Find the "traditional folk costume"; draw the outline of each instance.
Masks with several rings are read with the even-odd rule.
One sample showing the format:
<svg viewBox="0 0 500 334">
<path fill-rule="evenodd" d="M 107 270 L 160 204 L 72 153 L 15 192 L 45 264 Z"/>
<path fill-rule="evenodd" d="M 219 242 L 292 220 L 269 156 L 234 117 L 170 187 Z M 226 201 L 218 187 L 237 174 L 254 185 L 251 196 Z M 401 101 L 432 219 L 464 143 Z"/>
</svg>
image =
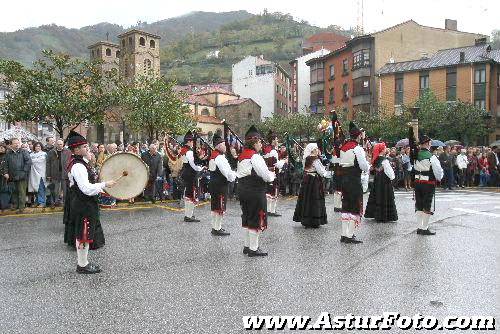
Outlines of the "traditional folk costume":
<svg viewBox="0 0 500 334">
<path fill-rule="evenodd" d="M 415 174 L 415 185 L 414 189 L 415 193 L 415 208 L 418 226 L 417 234 L 424 235 L 433 235 L 436 233 L 429 230 L 429 219 L 432 214 L 431 207 L 434 195 L 435 194 L 436 182 L 441 180 L 443 176 L 443 170 L 437 157 L 430 152 L 428 148 L 421 147 L 418 152 L 414 166 Z M 429 143 L 431 139 L 424 135 L 419 139 L 420 145 Z"/>
<path fill-rule="evenodd" d="M 266 196 L 267 186 L 269 182 L 273 182 L 275 178 L 275 174 L 269 170 L 263 158 L 255 149 L 254 144 L 260 141 L 262 137 L 255 127 L 252 125 L 245 135 L 246 146 L 238 158 L 237 172 L 238 180 L 238 194 L 242 211 L 242 226 L 244 230 L 244 244 L 243 253 L 251 257 L 258 256 L 265 256 L 268 254 L 260 250 L 259 245 L 259 234 L 267 228 L 267 205 Z"/>
<path fill-rule="evenodd" d="M 395 203 L 394 190 L 393 191 L 392 181 L 395 177 L 395 173 L 391 166 L 389 160 L 385 157 L 386 143 L 379 143 L 375 145 L 373 152 L 372 163 L 375 171 L 373 188 L 370 193 L 364 216 L 366 218 L 373 218 L 378 222 L 384 222 L 397 221 L 398 219 L 397 211 Z"/>
<path fill-rule="evenodd" d="M 220 146 L 225 145 L 224 139 L 216 134 L 213 138 L 213 144 L 215 149 L 212 152 L 209 161 L 210 180 L 209 187 L 211 198 L 212 232 L 211 230 L 212 235 L 222 236 L 231 235 L 222 228 L 222 222 L 223 216 L 226 210 L 226 206 L 228 190 L 228 186 L 230 182 L 234 182 L 236 178 L 236 173 L 232 171 L 229 163 L 223 151 L 220 150 Z"/>
<path fill-rule="evenodd" d="M 323 181 L 323 177 L 332 178 L 332 173 L 325 169 L 317 155 L 310 155 L 314 150 L 318 150 L 318 146 L 314 143 L 310 143 L 306 147 L 303 154 L 305 163 L 303 180 L 300 188 L 300 192 L 297 201 L 293 218 L 294 222 L 300 222 L 306 228 L 317 228 L 327 223 L 327 217 Z"/>
<path fill-rule="evenodd" d="M 278 174 L 283 167 L 287 160 L 279 160 L 279 157 L 277 147 L 273 146 L 273 141 L 277 139 L 277 135 L 270 131 L 268 135 L 268 139 L 269 145 L 266 146 L 263 151 L 264 155 L 263 156 L 267 166 L 270 171 L 276 174 Z M 279 190 L 279 185 L 278 178 L 275 178 L 273 182 L 269 186 L 268 184 L 266 195 L 267 200 L 267 204 L 268 216 L 277 217 L 282 216 L 276 212 Z"/>
<path fill-rule="evenodd" d="M 88 160 L 80 155 L 73 154 L 68 166 L 69 174 L 69 189 L 65 201 L 64 209 L 65 241 L 69 245 L 76 245 L 78 259 L 77 272 L 80 273 L 90 274 L 97 273 L 101 271 L 99 267 L 88 262 L 88 251 L 102 247 L 105 243 L 103 231 L 100 223 L 98 199 L 98 195 L 105 187 L 105 182 L 97 183 L 97 177 L 88 164 Z M 82 136 L 72 130 L 67 139 L 68 147 L 73 150 L 75 148 L 87 144 L 86 139 Z"/>
<path fill-rule="evenodd" d="M 340 153 L 340 162 L 342 177 L 342 208 L 341 213 L 342 233 L 341 242 L 348 243 L 361 243 L 360 240 L 355 239 L 354 234 L 355 226 L 359 226 L 361 222 L 361 218 L 363 214 L 363 191 L 361 181 L 361 175 L 362 171 L 368 172 L 370 167 L 369 163 L 367 162 L 363 148 L 359 145 L 358 141 L 361 137 L 362 133 L 352 121 L 349 126 L 350 140 L 348 140 L 341 146 Z"/>
<path fill-rule="evenodd" d="M 194 209 L 198 200 L 197 197 L 197 183 L 198 173 L 202 171 L 203 167 L 195 164 L 194 159 L 194 155 L 192 147 L 187 144 L 194 141 L 194 135 L 189 130 L 184 137 L 184 145 L 181 150 L 180 153 L 183 164 L 181 175 L 185 187 L 184 196 L 184 209 L 185 213 L 184 222 L 199 222 L 199 220 L 194 217 Z"/>
</svg>

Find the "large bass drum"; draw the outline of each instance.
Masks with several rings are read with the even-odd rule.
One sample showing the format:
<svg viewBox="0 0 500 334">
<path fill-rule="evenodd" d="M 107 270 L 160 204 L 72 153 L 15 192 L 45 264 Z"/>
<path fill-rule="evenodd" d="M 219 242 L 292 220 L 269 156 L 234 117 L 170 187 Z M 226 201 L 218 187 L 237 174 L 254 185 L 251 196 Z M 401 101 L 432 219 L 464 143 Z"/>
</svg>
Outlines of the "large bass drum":
<svg viewBox="0 0 500 334">
<path fill-rule="evenodd" d="M 148 181 L 149 172 L 148 167 L 139 156 L 131 153 L 118 153 L 108 157 L 104 162 L 100 170 L 99 177 L 102 182 L 113 180 L 119 180 L 113 187 L 104 189 L 108 194 L 117 199 L 126 200 L 136 197 L 142 193 Z"/>
</svg>

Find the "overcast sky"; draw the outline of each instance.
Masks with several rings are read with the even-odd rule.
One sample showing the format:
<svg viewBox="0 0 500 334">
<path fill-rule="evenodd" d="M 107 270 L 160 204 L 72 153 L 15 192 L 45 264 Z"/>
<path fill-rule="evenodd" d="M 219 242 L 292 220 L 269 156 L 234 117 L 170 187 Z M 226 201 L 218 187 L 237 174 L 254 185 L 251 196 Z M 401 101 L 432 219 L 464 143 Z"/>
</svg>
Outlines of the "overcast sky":
<svg viewBox="0 0 500 334">
<path fill-rule="evenodd" d="M 0 7 L 0 31 L 12 31 L 44 24 L 55 24 L 73 28 L 77 28 L 105 21 L 122 25 L 126 27 L 135 24 L 138 20 L 152 22 L 185 14 L 192 11 L 220 11 L 245 10 L 256 14 L 267 8 L 270 12 L 277 11 L 291 14 L 297 19 L 302 19 L 319 26 L 324 27 L 333 24 L 347 28 L 356 25 L 358 14 L 358 0 L 318 0 L 314 1 L 288 0 L 252 0 L 248 1 L 226 0 L 145 0 L 138 1 L 119 0 L 2 0 Z M 420 24 L 444 28 L 444 18 L 458 19 L 458 30 L 490 34 L 493 29 L 500 29 L 500 0 L 364 0 L 364 20 L 365 32 L 376 31 L 412 18 Z"/>
</svg>

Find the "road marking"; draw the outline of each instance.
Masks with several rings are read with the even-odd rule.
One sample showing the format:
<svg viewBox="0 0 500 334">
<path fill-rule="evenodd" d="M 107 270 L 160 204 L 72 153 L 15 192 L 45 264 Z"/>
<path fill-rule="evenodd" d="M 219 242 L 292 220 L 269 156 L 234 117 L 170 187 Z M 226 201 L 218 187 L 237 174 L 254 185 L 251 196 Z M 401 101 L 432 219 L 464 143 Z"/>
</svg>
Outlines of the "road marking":
<svg viewBox="0 0 500 334">
<path fill-rule="evenodd" d="M 481 215 L 487 216 L 500 218 L 500 214 L 496 214 L 488 212 L 484 212 L 475 210 L 460 208 L 453 208 L 453 210 L 467 213 Z"/>
</svg>

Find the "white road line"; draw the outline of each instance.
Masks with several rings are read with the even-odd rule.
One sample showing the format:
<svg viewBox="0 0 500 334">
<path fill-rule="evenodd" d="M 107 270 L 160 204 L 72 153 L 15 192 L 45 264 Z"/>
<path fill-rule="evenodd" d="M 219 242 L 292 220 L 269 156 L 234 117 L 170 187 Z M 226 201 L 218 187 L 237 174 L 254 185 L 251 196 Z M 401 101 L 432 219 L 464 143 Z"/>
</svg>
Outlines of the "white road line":
<svg viewBox="0 0 500 334">
<path fill-rule="evenodd" d="M 453 208 L 453 210 L 462 212 L 474 214 L 487 216 L 491 217 L 495 217 L 500 218 L 500 214 L 496 214 L 488 212 L 483 212 L 475 210 L 460 208 Z"/>
</svg>

